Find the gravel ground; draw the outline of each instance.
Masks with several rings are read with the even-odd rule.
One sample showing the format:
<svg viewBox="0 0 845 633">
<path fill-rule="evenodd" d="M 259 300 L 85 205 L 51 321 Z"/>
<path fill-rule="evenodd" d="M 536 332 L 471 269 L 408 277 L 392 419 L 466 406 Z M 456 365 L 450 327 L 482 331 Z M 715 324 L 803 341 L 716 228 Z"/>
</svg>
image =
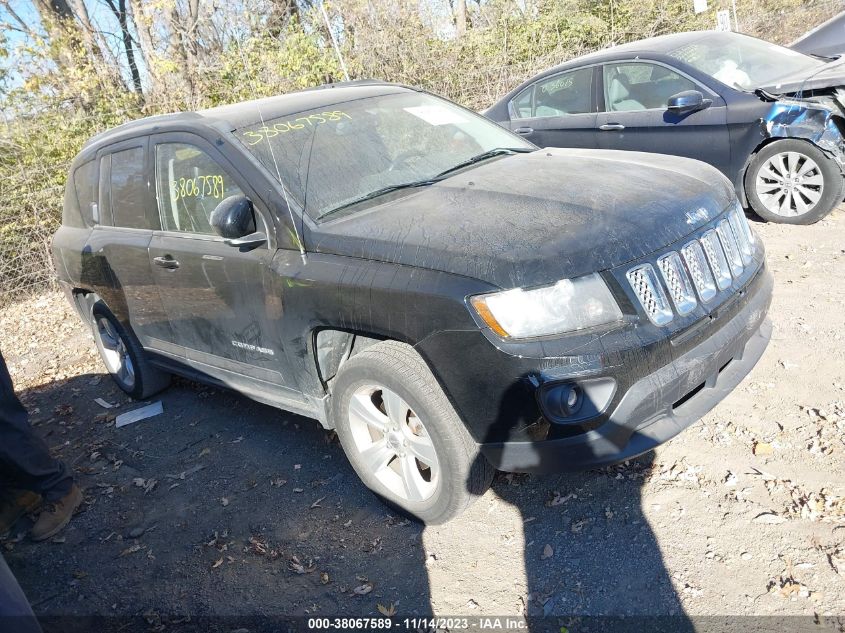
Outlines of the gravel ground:
<svg viewBox="0 0 845 633">
<path fill-rule="evenodd" d="M 40 615 L 129 615 L 157 630 L 178 628 L 177 615 L 377 615 L 381 613 L 485 616 L 531 614 L 606 615 L 820 615 L 845 613 L 845 461 L 845 345 L 844 340 L 845 214 L 841 210 L 811 228 L 755 224 L 765 243 L 776 283 L 773 307 L 774 339 L 760 363 L 733 394 L 701 421 L 657 451 L 631 463 L 581 474 L 552 476 L 499 475 L 492 489 L 459 520 L 428 529 L 393 516 L 357 481 L 335 438 L 309 419 L 283 413 L 235 394 L 180 380 L 160 396 L 165 414 L 116 430 L 114 413 L 135 408 L 103 373 L 90 336 L 58 293 L 44 294 L 0 311 L 0 343 L 35 425 L 58 455 L 71 464 L 86 492 L 81 512 L 58 539 L 41 545 L 28 541 L 25 521 L 2 543 L 4 555 Z M 119 406 L 107 411 L 93 401 L 96 397 Z"/>
</svg>

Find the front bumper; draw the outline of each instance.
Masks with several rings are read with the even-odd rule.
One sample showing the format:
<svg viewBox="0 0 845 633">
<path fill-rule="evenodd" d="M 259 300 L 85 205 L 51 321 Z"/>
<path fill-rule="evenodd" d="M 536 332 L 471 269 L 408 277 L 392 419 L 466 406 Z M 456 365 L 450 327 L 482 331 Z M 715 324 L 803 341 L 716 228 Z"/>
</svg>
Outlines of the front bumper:
<svg viewBox="0 0 845 633">
<path fill-rule="evenodd" d="M 673 437 L 702 417 L 731 392 L 751 370 L 762 355 L 771 337 L 771 326 L 766 316 L 771 298 L 773 280 L 765 265 L 748 289 L 742 305 L 713 333 L 666 364 L 636 381 L 627 388 L 611 412 L 599 426 L 580 435 L 537 441 L 510 441 L 480 444 L 481 452 L 500 470 L 519 472 L 556 472 L 588 469 L 620 462 L 644 453 Z"/>
</svg>

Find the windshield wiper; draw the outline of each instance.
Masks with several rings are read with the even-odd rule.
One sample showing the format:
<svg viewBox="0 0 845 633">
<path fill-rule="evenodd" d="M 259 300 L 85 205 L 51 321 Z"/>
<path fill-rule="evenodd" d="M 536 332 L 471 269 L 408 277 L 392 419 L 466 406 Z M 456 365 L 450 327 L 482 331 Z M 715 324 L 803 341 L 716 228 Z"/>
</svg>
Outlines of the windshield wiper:
<svg viewBox="0 0 845 633">
<path fill-rule="evenodd" d="M 394 191 L 431 185 L 436 183 L 438 179 L 427 179 L 423 180 L 415 181 L 383 187 L 374 191 L 346 202 L 318 216 L 319 221 L 342 210 L 358 204 L 381 196 Z"/>
<path fill-rule="evenodd" d="M 501 148 L 492 149 L 477 155 L 443 171 L 432 177 L 427 179 L 383 187 L 372 192 L 346 202 L 318 216 L 318 220 L 322 220 L 331 215 L 350 207 L 395 191 L 432 185 L 442 180 L 450 173 L 490 158 L 501 155 L 509 155 L 517 153 L 525 153 L 535 151 L 530 148 Z"/>
<path fill-rule="evenodd" d="M 507 148 L 501 147 L 492 149 L 472 157 L 453 166 L 439 173 L 435 178 L 440 178 L 446 175 L 466 167 L 499 155 L 509 155 L 517 153 L 529 153 L 534 151 L 534 149 L 528 148 Z"/>
</svg>

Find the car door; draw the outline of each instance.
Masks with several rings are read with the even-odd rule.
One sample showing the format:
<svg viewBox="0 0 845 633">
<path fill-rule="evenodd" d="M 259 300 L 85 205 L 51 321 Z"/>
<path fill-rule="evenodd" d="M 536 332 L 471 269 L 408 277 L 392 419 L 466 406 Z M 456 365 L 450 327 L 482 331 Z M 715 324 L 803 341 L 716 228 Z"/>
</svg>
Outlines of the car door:
<svg viewBox="0 0 845 633">
<path fill-rule="evenodd" d="M 271 216 L 244 179 L 212 144 L 192 133 L 170 133 L 151 137 L 151 153 L 154 159 L 155 187 L 161 230 L 154 232 L 148 252 L 157 286 L 172 329 L 172 351 L 181 350 L 191 368 L 247 393 L 265 391 L 298 397 L 283 350 L 279 324 L 282 314 L 281 297 L 274 293 L 269 265 L 274 252 L 275 240 Z M 232 195 L 247 195 L 254 203 L 256 228 L 268 235 L 268 242 L 256 248 L 248 249 L 227 245 L 211 228 L 210 215 L 219 202 Z"/>
<path fill-rule="evenodd" d="M 597 148 L 596 130 L 595 66 L 588 66 L 545 77 L 530 85 L 512 100 L 509 105 L 511 130 L 527 138 L 541 147 L 566 147 Z"/>
<path fill-rule="evenodd" d="M 171 336 L 169 319 L 161 303 L 153 277 L 148 256 L 148 249 L 154 229 L 158 228 L 158 217 L 150 211 L 153 197 L 147 151 L 148 137 L 141 136 L 105 147 L 97 153 L 94 168 L 98 170 L 97 203 L 91 207 L 93 227 L 87 243 L 82 273 L 85 278 L 97 280 L 95 287 L 107 306 L 121 321 L 129 323 L 143 346 L 154 347 L 154 341 Z"/>
<path fill-rule="evenodd" d="M 600 103 L 602 111 L 596 116 L 600 148 L 651 152 L 690 157 L 709 163 L 730 176 L 730 147 L 726 116 L 726 107 L 723 99 L 685 74 L 660 62 L 638 61 L 611 61 L 602 65 Z M 697 90 L 712 102 L 703 109 L 685 114 L 676 114 L 667 109 L 669 97 L 686 90 Z"/>
</svg>

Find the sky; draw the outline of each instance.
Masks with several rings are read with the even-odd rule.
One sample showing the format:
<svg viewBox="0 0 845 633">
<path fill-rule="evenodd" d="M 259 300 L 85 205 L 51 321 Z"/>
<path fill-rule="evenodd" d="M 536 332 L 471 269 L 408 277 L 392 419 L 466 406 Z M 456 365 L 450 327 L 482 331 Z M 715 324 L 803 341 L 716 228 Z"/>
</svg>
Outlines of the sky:
<svg viewBox="0 0 845 633">
<path fill-rule="evenodd" d="M 28 36 L 17 29 L 18 25 L 4 6 L 0 3 L 0 41 L 6 40 L 10 55 L 7 59 L 0 58 L 0 66 L 8 71 L 8 75 L 5 89 L 13 89 L 21 84 L 21 66 L 23 62 L 21 56 L 16 49 L 25 44 Z M 100 0 L 86 0 L 90 17 L 95 27 L 99 28 L 108 33 L 108 42 L 111 49 L 117 55 L 122 48 L 119 39 L 119 25 L 108 7 Z M 40 21 L 38 12 L 32 2 L 28 0 L 9 0 L 9 5 L 18 16 L 28 24 L 34 25 L 40 31 Z M 123 55 L 118 55 L 119 59 L 124 60 Z M 14 28 L 9 29 L 8 24 Z"/>
</svg>

